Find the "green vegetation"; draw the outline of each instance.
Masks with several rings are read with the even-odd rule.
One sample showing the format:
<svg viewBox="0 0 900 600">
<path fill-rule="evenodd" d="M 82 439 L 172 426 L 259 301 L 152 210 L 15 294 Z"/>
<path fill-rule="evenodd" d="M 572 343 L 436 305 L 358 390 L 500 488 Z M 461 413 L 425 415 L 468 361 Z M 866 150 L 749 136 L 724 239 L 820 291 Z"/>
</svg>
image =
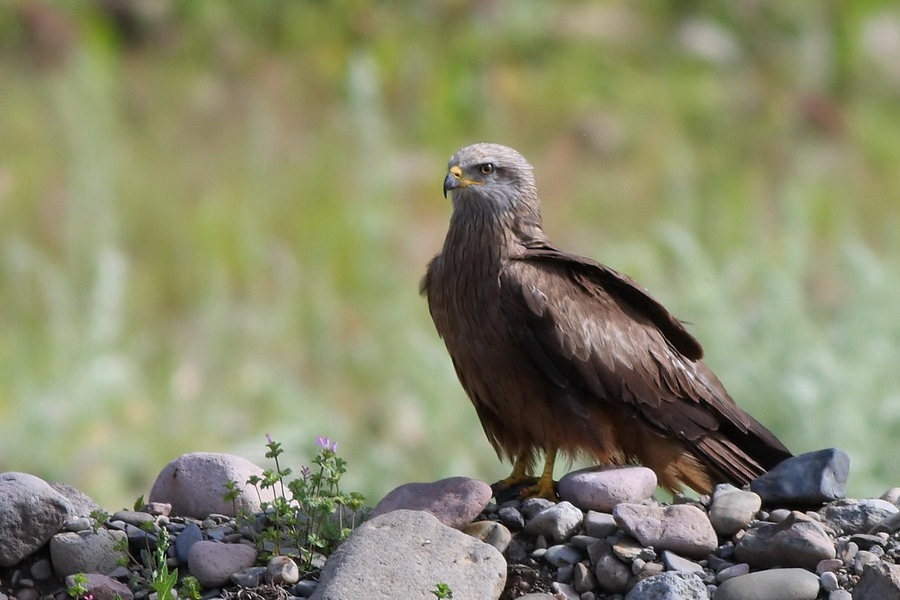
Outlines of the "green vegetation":
<svg viewBox="0 0 900 600">
<path fill-rule="evenodd" d="M 186 451 L 229 451 L 262 463 L 256 442 L 267 431 L 293 449 L 323 429 L 343 440 L 342 454 L 357 466 L 345 483 L 374 499 L 403 482 L 462 474 L 496 481 L 509 470 L 494 457 L 417 293 L 418 278 L 442 241 L 450 208 L 439 192 L 446 158 L 464 143 L 489 139 L 517 147 L 534 162 L 542 193 L 547 232 L 557 243 L 628 272 L 692 325 L 711 364 L 736 399 L 798 451 L 838 445 L 852 456 L 851 494 L 876 495 L 897 482 L 900 417 L 900 310 L 900 80 L 895 59 L 900 18 L 893 2 L 755 3 L 676 2 L 399 1 L 135 2 L 122 13 L 103 12 L 104 3 L 36 0 L 0 5 L 0 470 L 25 471 L 76 485 L 107 507 L 146 491 L 165 462 Z"/>
<path fill-rule="evenodd" d="M 437 583 L 434 590 L 429 593 L 434 595 L 436 599 L 445 599 L 452 600 L 453 596 L 453 592 L 451 588 L 448 584 L 444 583 Z"/>
<path fill-rule="evenodd" d="M 78 600 L 89 598 L 87 586 L 88 579 L 85 573 L 77 573 L 72 576 L 72 584 L 67 587 L 67 594 L 72 598 Z"/>
<path fill-rule="evenodd" d="M 356 492 L 341 492 L 340 481 L 346 470 L 346 461 L 337 455 L 337 443 L 321 435 L 316 438 L 320 450 L 313 461 L 314 468 L 302 467 L 298 479 L 287 479 L 292 473 L 292 469 L 281 467 L 279 458 L 283 452 L 281 444 L 268 437 L 266 457 L 274 461 L 275 469 L 265 469 L 262 476 L 251 476 L 246 483 L 255 487 L 260 498 L 261 511 L 267 514 L 270 525 L 263 531 L 258 542 L 262 549 L 277 555 L 289 555 L 299 559 L 298 566 L 303 574 L 314 572 L 315 558 L 329 556 L 343 540 L 347 538 L 355 527 L 358 512 L 364 505 L 364 497 Z M 233 482 L 225 496 L 225 501 L 236 498 L 237 483 Z M 273 490 L 273 501 L 262 501 L 261 490 Z"/>
</svg>

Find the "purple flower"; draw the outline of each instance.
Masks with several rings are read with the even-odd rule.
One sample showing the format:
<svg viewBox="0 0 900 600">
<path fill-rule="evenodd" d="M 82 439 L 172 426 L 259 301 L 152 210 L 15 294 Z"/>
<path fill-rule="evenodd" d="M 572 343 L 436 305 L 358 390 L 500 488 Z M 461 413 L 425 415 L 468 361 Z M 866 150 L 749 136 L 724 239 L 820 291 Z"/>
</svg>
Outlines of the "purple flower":
<svg viewBox="0 0 900 600">
<path fill-rule="evenodd" d="M 271 445 L 273 442 L 273 440 L 269 433 L 266 433 L 265 436 L 267 443 L 267 445 Z"/>
<path fill-rule="evenodd" d="M 316 439 L 317 439 L 317 445 L 324 450 L 336 453 L 338 444 L 335 440 L 333 443 L 329 436 L 323 437 L 322 435 L 318 435 Z"/>
</svg>

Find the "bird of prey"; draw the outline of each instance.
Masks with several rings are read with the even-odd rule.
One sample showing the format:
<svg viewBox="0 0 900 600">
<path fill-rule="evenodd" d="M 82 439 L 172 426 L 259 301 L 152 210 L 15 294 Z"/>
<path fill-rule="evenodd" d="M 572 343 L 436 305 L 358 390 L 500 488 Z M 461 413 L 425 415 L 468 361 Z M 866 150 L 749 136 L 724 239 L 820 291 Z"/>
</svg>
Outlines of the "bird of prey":
<svg viewBox="0 0 900 600">
<path fill-rule="evenodd" d="M 564 252 L 552 244 L 542 229 L 539 199 L 531 164 L 515 150 L 501 145 L 480 143 L 464 147 L 451 157 L 442 190 L 452 196 L 453 211 L 442 250 L 430 263 L 420 286 L 436 328 L 445 343 L 459 379 L 474 406 L 485 433 L 499 457 L 514 461 L 511 475 L 497 484 L 500 490 L 521 489 L 521 495 L 555 498 L 553 467 L 558 451 L 571 457 L 585 455 L 606 466 L 639 463 L 654 470 L 662 487 L 677 492 L 686 486 L 707 494 L 720 481 L 743 485 L 792 455 L 769 430 L 736 405 L 712 371 L 702 361 L 702 345 L 660 303 L 629 277 L 590 259 Z M 546 459 L 542 474 L 536 481 L 532 471 L 541 452 Z"/>
</svg>

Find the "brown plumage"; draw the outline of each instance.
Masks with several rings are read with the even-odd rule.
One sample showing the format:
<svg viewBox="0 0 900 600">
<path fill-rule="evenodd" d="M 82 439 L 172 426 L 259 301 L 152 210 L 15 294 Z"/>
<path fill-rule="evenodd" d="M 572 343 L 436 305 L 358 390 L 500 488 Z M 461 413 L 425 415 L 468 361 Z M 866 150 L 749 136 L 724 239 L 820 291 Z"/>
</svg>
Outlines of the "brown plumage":
<svg viewBox="0 0 900 600">
<path fill-rule="evenodd" d="M 714 374 L 702 363 L 702 348 L 684 326 L 632 279 L 594 261 L 563 252 L 552 245 L 541 228 L 540 206 L 531 166 L 515 149 L 485 143 L 464 147 L 451 158 L 443 192 L 452 194 L 453 212 L 442 252 L 431 261 L 421 286 L 438 332 L 444 340 L 463 388 L 472 400 L 487 437 L 500 457 L 515 461 L 512 475 L 501 483 L 505 488 L 529 480 L 538 453 L 546 453 L 545 468 L 538 483 L 524 492 L 531 495 L 553 496 L 553 464 L 557 451 L 573 456 L 586 453 L 602 464 L 640 463 L 656 471 L 661 486 L 678 491 L 684 484 L 700 492 L 709 492 L 718 482 L 746 483 L 791 455 L 784 445 L 760 423 L 736 406 Z"/>
</svg>

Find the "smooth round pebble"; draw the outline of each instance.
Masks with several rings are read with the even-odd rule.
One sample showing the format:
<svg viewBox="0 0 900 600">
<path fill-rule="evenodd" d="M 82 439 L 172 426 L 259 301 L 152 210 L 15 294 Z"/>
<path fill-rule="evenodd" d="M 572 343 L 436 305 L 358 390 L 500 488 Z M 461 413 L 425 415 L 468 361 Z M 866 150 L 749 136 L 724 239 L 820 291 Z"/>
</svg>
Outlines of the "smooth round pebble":
<svg viewBox="0 0 900 600">
<path fill-rule="evenodd" d="M 820 585 L 819 577 L 804 569 L 796 568 L 774 569 L 751 573 L 729 579 L 717 587 L 716 600 L 815 600 L 818 594 Z"/>
<path fill-rule="evenodd" d="M 284 584 L 291 585 L 299 581 L 299 569 L 295 561 L 286 556 L 273 556 L 268 562 L 266 568 L 267 578 L 272 582 L 276 584 Z"/>
<path fill-rule="evenodd" d="M 649 468 L 636 466 L 621 466 L 619 467 L 593 467 L 572 472 L 562 477 L 558 485 L 558 492 L 561 499 L 570 502 L 584 510 L 610 511 L 618 504 L 624 502 L 639 502 L 651 497 L 656 488 L 657 482 L 656 474 Z"/>
<path fill-rule="evenodd" d="M 500 523 L 493 521 L 478 521 L 469 524 L 462 528 L 463 532 L 492 546 L 502 553 L 506 551 L 512 539 L 512 534 L 505 526 Z"/>
</svg>

